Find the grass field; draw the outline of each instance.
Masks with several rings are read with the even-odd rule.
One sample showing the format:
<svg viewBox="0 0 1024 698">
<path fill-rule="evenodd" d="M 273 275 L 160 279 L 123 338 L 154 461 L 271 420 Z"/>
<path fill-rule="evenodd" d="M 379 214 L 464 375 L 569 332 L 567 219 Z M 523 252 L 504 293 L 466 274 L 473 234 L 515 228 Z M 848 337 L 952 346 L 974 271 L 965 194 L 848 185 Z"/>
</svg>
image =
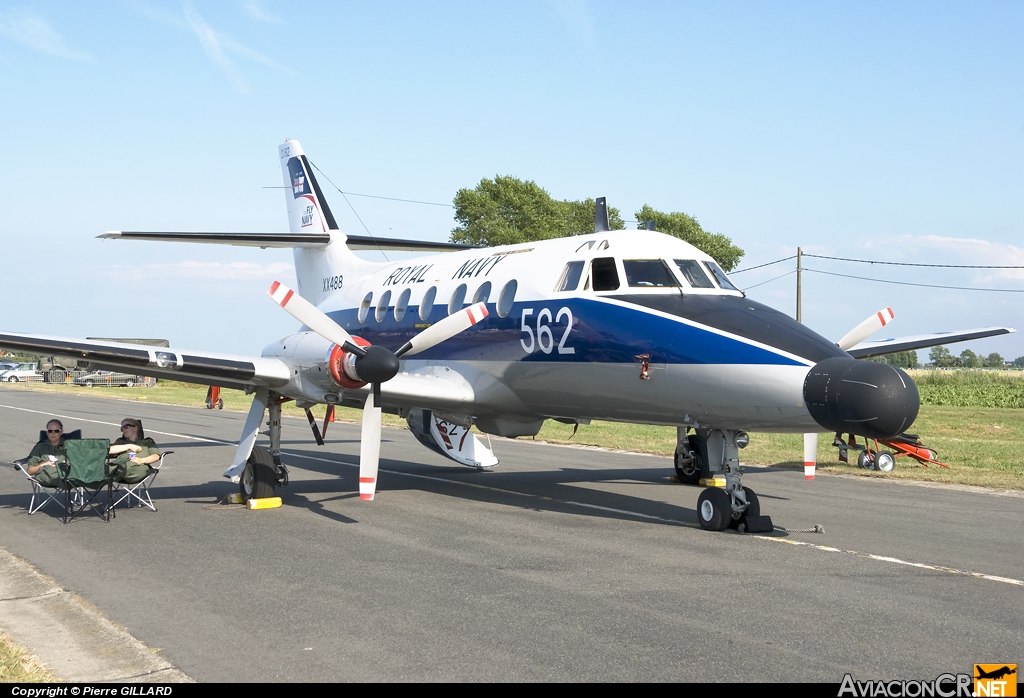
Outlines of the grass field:
<svg viewBox="0 0 1024 698">
<path fill-rule="evenodd" d="M 10 683 L 19 682 L 56 682 L 56 677 L 23 649 L 11 641 L 9 637 L 0 632 L 0 682 Z"/>
<path fill-rule="evenodd" d="M 1024 489 L 1024 408 L 982 406 L 1003 401 L 1003 393 L 1024 390 L 1024 375 L 1020 372 L 942 371 L 912 372 L 922 394 L 922 408 L 911 431 L 921 435 L 926 445 L 938 452 L 938 459 L 952 466 L 950 470 L 936 466 L 924 467 L 909 459 L 900 457 L 895 470 L 884 475 L 837 462 L 837 450 L 831 446 L 832 434 L 819 435 L 818 462 L 820 471 L 855 474 L 871 477 L 910 479 L 1017 489 Z M 675 447 L 675 428 L 594 421 L 572 434 L 572 427 L 548 420 L 536 439 L 549 442 L 584 445 L 671 456 Z M 19 384 L 0 384 L 3 389 L 62 392 L 158 403 L 203 406 L 206 387 L 163 380 L 153 388 L 88 388 L 67 385 Z M 790 466 L 802 469 L 802 435 L 752 433 L 750 446 L 740 453 L 742 462 Z M 246 411 L 252 399 L 239 391 L 222 390 L 225 409 Z M 361 410 L 338 408 L 337 420 L 358 422 L 361 418 Z M 404 419 L 384 414 L 384 425 L 405 426 Z M 305 415 L 291 403 L 284 404 L 284 413 L 296 416 Z M 322 421 L 324 407 L 315 408 L 314 414 Z M 952 399 L 966 404 L 945 404 Z"/>
</svg>

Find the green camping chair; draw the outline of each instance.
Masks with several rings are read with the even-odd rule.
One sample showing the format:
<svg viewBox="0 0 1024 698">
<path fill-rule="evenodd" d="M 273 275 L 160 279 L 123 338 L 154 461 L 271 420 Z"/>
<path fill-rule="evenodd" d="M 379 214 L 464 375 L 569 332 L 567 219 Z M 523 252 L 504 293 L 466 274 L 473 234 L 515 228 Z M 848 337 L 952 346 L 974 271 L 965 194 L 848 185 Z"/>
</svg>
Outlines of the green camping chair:
<svg viewBox="0 0 1024 698">
<path fill-rule="evenodd" d="M 65 442 L 68 473 L 65 479 L 65 510 L 64 523 L 68 522 L 88 507 L 105 521 L 109 521 L 111 509 L 111 480 L 108 474 L 106 464 L 110 443 L 108 439 L 82 439 Z M 105 488 L 107 492 L 106 507 L 97 497 Z"/>
</svg>

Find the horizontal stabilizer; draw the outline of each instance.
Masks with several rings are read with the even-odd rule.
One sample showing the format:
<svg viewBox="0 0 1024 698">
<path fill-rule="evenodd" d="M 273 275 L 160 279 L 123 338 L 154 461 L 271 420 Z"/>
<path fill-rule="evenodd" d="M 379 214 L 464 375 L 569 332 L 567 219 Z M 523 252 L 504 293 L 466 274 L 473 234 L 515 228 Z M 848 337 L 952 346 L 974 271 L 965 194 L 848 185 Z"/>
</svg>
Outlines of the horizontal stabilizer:
<svg viewBox="0 0 1024 698">
<path fill-rule="evenodd" d="M 131 231 L 110 231 L 96 237 L 104 239 L 114 239 L 219 244 L 267 248 L 325 248 L 331 241 L 331 232 L 285 233 L 243 232 L 153 232 Z M 480 246 L 466 244 L 348 235 L 345 241 L 350 250 L 368 250 L 434 252 L 458 251 L 476 248 Z"/>
<path fill-rule="evenodd" d="M 898 352 L 920 349 L 1016 332 L 1014 328 L 991 327 L 976 329 L 936 333 L 861 342 L 847 351 L 853 358 L 862 359 Z"/>
</svg>

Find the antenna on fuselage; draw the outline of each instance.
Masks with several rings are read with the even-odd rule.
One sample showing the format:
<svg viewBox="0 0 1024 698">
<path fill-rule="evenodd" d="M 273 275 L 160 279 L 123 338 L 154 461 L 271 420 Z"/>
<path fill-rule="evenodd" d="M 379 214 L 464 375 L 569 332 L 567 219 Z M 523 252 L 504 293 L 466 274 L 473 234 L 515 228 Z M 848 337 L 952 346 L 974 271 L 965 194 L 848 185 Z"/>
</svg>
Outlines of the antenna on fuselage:
<svg viewBox="0 0 1024 698">
<path fill-rule="evenodd" d="M 598 197 L 595 202 L 595 233 L 608 232 L 610 229 L 607 207 L 605 197 Z"/>
<path fill-rule="evenodd" d="M 653 220 L 649 220 L 647 221 L 646 222 L 646 230 L 650 231 L 654 231 L 656 230 L 655 225 L 655 221 Z"/>
</svg>

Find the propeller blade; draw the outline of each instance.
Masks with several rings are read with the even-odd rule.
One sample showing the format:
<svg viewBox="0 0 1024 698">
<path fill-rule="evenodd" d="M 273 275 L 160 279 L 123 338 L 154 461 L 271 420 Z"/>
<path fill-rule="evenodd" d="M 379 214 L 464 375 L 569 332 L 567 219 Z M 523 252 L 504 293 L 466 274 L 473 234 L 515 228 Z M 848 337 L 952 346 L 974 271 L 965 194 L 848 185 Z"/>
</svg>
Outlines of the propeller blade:
<svg viewBox="0 0 1024 698">
<path fill-rule="evenodd" d="M 806 480 L 813 480 L 815 475 L 818 433 L 804 433 L 804 472 Z"/>
<path fill-rule="evenodd" d="M 878 330 L 885 326 L 894 319 L 894 314 L 891 308 L 885 308 L 866 319 L 837 342 L 838 346 L 845 351 L 857 345 Z"/>
<path fill-rule="evenodd" d="M 351 335 L 311 303 L 280 282 L 274 281 L 266 293 L 287 312 L 312 330 L 326 339 L 358 355 L 365 353 L 353 343 Z"/>
<path fill-rule="evenodd" d="M 379 460 L 381 431 L 380 384 L 374 383 L 364 406 L 361 428 L 359 472 L 359 491 L 361 500 L 374 500 Z"/>
<path fill-rule="evenodd" d="M 488 313 L 485 303 L 481 302 L 470 306 L 447 317 L 424 330 L 404 345 L 396 352 L 396 356 L 400 357 L 407 354 L 411 355 L 428 349 L 473 326 L 487 317 Z"/>
</svg>

